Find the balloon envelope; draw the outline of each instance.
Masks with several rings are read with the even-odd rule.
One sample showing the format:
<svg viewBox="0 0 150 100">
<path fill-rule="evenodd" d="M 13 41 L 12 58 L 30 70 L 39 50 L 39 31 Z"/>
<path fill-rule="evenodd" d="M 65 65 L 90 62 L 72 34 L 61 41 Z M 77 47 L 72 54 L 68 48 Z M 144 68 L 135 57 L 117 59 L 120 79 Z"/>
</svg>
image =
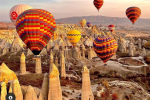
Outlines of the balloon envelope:
<svg viewBox="0 0 150 100">
<path fill-rule="evenodd" d="M 82 28 L 83 26 L 84 28 L 85 23 L 86 25 L 86 20 L 84 19 L 80 20 L 79 22 Z"/>
<path fill-rule="evenodd" d="M 129 7 L 126 11 L 126 15 L 132 23 L 133 25 L 140 16 L 141 14 L 141 12 L 140 8 L 136 7 Z"/>
<path fill-rule="evenodd" d="M 47 11 L 40 9 L 30 9 L 28 10 L 27 10 L 20 14 L 17 19 L 16 24 L 16 29 L 18 33 L 19 36 L 22 40 L 27 46 L 27 48 L 29 48 L 34 54 L 35 55 L 39 55 L 39 54 L 41 51 L 46 45 L 54 33 L 56 27 L 56 23 L 54 18 L 52 14 Z"/>
<path fill-rule="evenodd" d="M 94 40 L 93 45 L 94 50 L 98 57 L 100 57 L 103 62 L 105 63 L 114 55 L 117 50 L 117 44 L 116 40 L 110 37 L 106 36 L 101 36 L 103 37 L 98 37 Z"/>
<path fill-rule="evenodd" d="M 103 4 L 103 0 L 94 0 L 93 2 L 94 6 L 97 8 L 98 12 L 99 10 L 102 6 Z"/>
<path fill-rule="evenodd" d="M 111 32 L 113 32 L 115 28 L 115 25 L 109 25 L 108 28 Z"/>
<path fill-rule="evenodd" d="M 75 45 L 75 44 L 79 42 L 81 37 L 81 33 L 77 30 L 72 30 L 67 33 L 67 38 L 70 42 L 70 44 L 71 42 L 74 47 Z"/>
<path fill-rule="evenodd" d="M 14 25 L 16 25 L 16 20 L 19 15 L 24 11 L 30 9 L 32 9 L 32 7 L 28 5 L 22 4 L 18 4 L 20 5 L 13 6 L 10 11 L 9 14 L 10 18 Z"/>
<path fill-rule="evenodd" d="M 86 23 L 88 27 L 91 27 L 92 26 L 91 22 L 88 22 Z"/>
</svg>

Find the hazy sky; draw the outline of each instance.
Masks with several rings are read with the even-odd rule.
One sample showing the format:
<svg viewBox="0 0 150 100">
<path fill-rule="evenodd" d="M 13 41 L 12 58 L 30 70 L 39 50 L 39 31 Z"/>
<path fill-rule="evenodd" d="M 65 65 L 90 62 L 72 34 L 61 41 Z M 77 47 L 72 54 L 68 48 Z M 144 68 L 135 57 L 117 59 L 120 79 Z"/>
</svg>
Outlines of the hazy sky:
<svg viewBox="0 0 150 100">
<path fill-rule="evenodd" d="M 33 8 L 37 8 L 46 10 L 53 14 L 53 16 L 56 18 L 54 19 L 61 18 L 77 16 L 83 16 L 98 15 L 116 17 L 126 17 L 125 12 L 128 7 L 132 6 L 136 6 L 140 8 L 142 12 L 140 18 L 150 18 L 150 0 L 104 0 L 104 3 L 102 7 L 99 12 L 97 10 L 93 4 L 93 0 L 0 0 L 0 21 L 10 21 L 9 14 L 10 9 L 15 5 L 20 4 L 26 4 L 32 6 Z"/>
</svg>

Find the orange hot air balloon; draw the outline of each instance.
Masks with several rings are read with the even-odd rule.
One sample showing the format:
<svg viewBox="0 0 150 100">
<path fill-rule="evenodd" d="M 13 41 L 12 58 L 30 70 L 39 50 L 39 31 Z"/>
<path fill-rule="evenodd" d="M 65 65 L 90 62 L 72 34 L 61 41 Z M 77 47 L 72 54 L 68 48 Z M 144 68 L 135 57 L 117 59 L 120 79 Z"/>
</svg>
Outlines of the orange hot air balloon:
<svg viewBox="0 0 150 100">
<path fill-rule="evenodd" d="M 97 8 L 98 12 L 99 10 L 102 6 L 103 4 L 103 0 L 94 0 L 93 2 L 94 6 Z"/>
<path fill-rule="evenodd" d="M 129 7 L 126 11 L 126 15 L 130 20 L 132 23 L 133 25 L 140 16 L 141 14 L 141 12 L 140 8 L 136 7 Z"/>
<path fill-rule="evenodd" d="M 79 21 L 80 24 L 82 28 L 83 28 L 86 23 L 86 21 L 87 20 L 83 19 Z"/>
</svg>

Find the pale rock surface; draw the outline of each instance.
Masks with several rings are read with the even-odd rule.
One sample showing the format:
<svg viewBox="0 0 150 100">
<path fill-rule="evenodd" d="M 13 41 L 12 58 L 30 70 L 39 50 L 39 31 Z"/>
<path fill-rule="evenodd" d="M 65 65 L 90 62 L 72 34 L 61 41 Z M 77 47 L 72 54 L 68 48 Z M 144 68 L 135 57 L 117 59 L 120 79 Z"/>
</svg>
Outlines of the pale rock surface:
<svg viewBox="0 0 150 100">
<path fill-rule="evenodd" d="M 41 52 L 40 51 L 40 55 L 47 55 L 47 51 L 46 48 L 43 48 Z"/>
<path fill-rule="evenodd" d="M 37 96 L 32 86 L 29 85 L 26 92 L 24 99 L 25 100 L 38 100 L 37 97 Z"/>
<path fill-rule="evenodd" d="M 16 99 L 14 100 L 23 100 L 23 96 L 21 88 L 18 80 L 16 78 L 13 82 L 12 87 L 12 91 L 16 97 Z"/>
<path fill-rule="evenodd" d="M 62 100 L 62 92 L 60 84 L 59 76 L 59 72 L 56 66 L 54 65 L 56 64 L 53 64 L 52 71 L 49 76 L 49 87 L 48 100 Z"/>
<path fill-rule="evenodd" d="M 11 81 L 12 81 L 16 79 L 17 79 L 17 77 L 15 73 L 7 67 L 5 63 L 1 63 L 3 64 L 0 66 L 0 74 L 1 78 L 0 76 L 0 82 L 3 82 L 4 78 L 6 83 L 10 80 Z"/>
<path fill-rule="evenodd" d="M 144 47 L 142 50 L 141 56 L 142 54 L 143 57 L 146 56 L 146 51 Z"/>
<path fill-rule="evenodd" d="M 63 53 L 60 60 L 61 73 L 61 78 L 66 78 L 66 74 L 65 65 L 65 59 Z"/>
<path fill-rule="evenodd" d="M 27 51 L 27 55 L 26 56 L 34 55 L 32 51 L 28 48 Z"/>
<path fill-rule="evenodd" d="M 45 73 L 42 85 L 42 90 L 41 91 L 43 99 L 46 100 L 48 99 L 48 90 L 49 80 L 48 73 Z"/>
<path fill-rule="evenodd" d="M 7 83 L 3 82 L 1 84 L 1 93 L 0 100 L 6 100 L 5 97 L 7 94 L 6 84 Z"/>
<path fill-rule="evenodd" d="M 41 57 L 37 57 L 39 58 L 36 58 L 36 61 L 35 72 L 39 74 L 42 73 L 41 62 Z"/>
<path fill-rule="evenodd" d="M 20 72 L 21 74 L 25 74 L 26 72 L 26 66 L 25 57 L 24 53 L 22 53 L 20 59 Z"/>
<path fill-rule="evenodd" d="M 93 100 L 94 100 L 94 97 L 91 89 L 91 85 L 89 72 L 88 68 L 85 66 L 83 66 L 82 73 L 82 89 L 81 100 L 90 100 L 88 99 Z"/>
</svg>

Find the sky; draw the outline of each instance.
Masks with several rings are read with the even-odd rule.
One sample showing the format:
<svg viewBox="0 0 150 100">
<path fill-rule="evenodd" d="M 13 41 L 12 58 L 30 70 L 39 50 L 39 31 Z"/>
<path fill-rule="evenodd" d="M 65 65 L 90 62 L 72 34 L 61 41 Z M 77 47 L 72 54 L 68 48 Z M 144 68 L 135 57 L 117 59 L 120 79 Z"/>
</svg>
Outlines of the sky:
<svg viewBox="0 0 150 100">
<path fill-rule="evenodd" d="M 92 15 L 97 16 L 97 15 L 113 17 L 126 17 L 126 16 L 125 12 L 128 7 L 135 6 L 139 7 L 141 10 L 141 14 L 140 18 L 146 18 L 150 19 L 150 0 L 104 0 L 104 3 L 102 7 L 100 9 L 98 13 L 98 11 L 93 4 L 93 0 L 0 0 L 0 21 L 11 21 L 9 17 L 9 12 L 12 7 L 19 4 L 26 4 L 31 6 L 36 9 L 43 9 L 48 11 L 53 14 L 54 18 L 56 19 L 69 17 L 80 16 L 90 16 Z"/>
</svg>

